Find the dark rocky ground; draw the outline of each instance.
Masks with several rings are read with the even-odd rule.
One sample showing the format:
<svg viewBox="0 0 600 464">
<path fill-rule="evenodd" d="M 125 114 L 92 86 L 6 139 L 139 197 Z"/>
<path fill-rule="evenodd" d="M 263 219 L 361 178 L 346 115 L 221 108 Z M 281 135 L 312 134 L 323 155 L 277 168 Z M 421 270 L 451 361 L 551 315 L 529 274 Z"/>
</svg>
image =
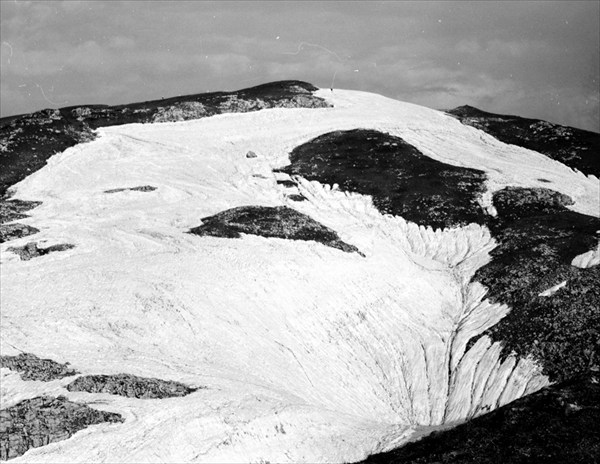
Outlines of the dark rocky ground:
<svg viewBox="0 0 600 464">
<path fill-rule="evenodd" d="M 467 105 L 447 111 L 447 113 L 455 116 L 464 124 L 475 127 L 493 136 L 502 142 L 519 146 L 539 152 L 585 174 L 592 174 L 600 178 L 600 134 L 592 132 L 533 119 L 529 119 L 516 116 L 489 113 Z"/>
<path fill-rule="evenodd" d="M 294 240 L 315 241 L 334 248 L 350 253 L 355 252 L 364 256 L 356 247 L 341 241 L 337 233 L 305 215 L 285 206 L 272 207 L 254 206 L 244 206 L 230 209 L 209 217 L 202 218 L 203 225 L 191 229 L 190 233 L 202 236 L 210 236 L 230 238 L 240 238 L 242 233 L 247 234 Z"/>
<path fill-rule="evenodd" d="M 11 224 L 4 224 L 0 225 L 0 243 L 2 243 L 20 238 L 38 233 L 40 230 L 28 225 L 17 223 Z"/>
<path fill-rule="evenodd" d="M 18 372 L 23 380 L 30 381 L 34 380 L 39 381 L 49 381 L 59 379 L 79 374 L 78 372 L 70 368 L 68 363 L 62 364 L 49 359 L 42 359 L 30 353 L 22 353 L 16 356 L 0 356 L 0 367 L 9 369 Z"/>
<path fill-rule="evenodd" d="M 7 250 L 16 254 L 20 257 L 20 259 L 25 261 L 41 256 L 54 252 L 63 251 L 74 248 L 74 245 L 70 244 L 60 244 L 54 245 L 44 248 L 39 248 L 36 242 L 29 242 L 25 245 L 20 247 L 8 247 Z"/>
<path fill-rule="evenodd" d="M 29 216 L 23 213 L 35 208 L 41 204 L 41 202 L 33 201 L 27 201 L 12 199 L 7 198 L 9 197 L 0 198 L 0 224 L 3 224 L 28 217 Z"/>
<path fill-rule="evenodd" d="M 8 195 L 0 196 L 0 243 L 30 235 L 37 233 L 39 230 L 31 226 L 18 223 L 7 224 L 7 223 L 28 217 L 28 215 L 24 213 L 40 205 L 41 202 L 10 199 Z"/>
<path fill-rule="evenodd" d="M 69 438 L 74 433 L 90 425 L 105 422 L 124 422 L 119 414 L 98 411 L 82 404 L 72 402 L 61 396 L 57 398 L 44 396 L 22 401 L 14 406 L 0 410 L 0 460 L 7 460 L 24 454 L 28 449 L 42 446 Z M 187 386 L 178 382 L 142 377 L 126 374 L 115 375 L 88 375 L 79 377 L 66 386 L 67 391 L 95 393 L 105 393 L 135 398 L 150 399 L 159 399 L 185 396 L 199 389 Z M 42 359 L 30 353 L 22 353 L 16 356 L 0 356 L 0 367 L 9 369 L 19 373 L 24 381 L 49 381 L 77 375 L 78 372 L 70 368 L 68 363 L 62 364 L 49 359 Z"/>
<path fill-rule="evenodd" d="M 441 228 L 483 221 L 485 213 L 476 200 L 484 189 L 485 173 L 474 169 L 456 167 L 429 158 L 400 138 L 374 130 L 356 129 L 347 131 L 338 131 L 325 134 L 295 148 L 290 153 L 291 164 L 277 171 L 331 185 L 336 184 L 343 190 L 372 196 L 374 205 L 383 213 L 401 216 L 418 224 Z"/>
<path fill-rule="evenodd" d="M 124 422 L 119 414 L 93 409 L 84 404 L 72 402 L 61 396 L 55 398 L 44 396 L 22 401 L 15 405 L 0 411 L 0 460 L 7 460 L 23 455 L 27 450 L 47 445 L 51 443 L 67 439 L 75 433 L 91 425 L 107 422 L 114 423 Z"/>
<path fill-rule="evenodd" d="M 185 396 L 197 390 L 197 388 L 192 388 L 178 382 L 161 380 L 160 379 L 140 377 L 128 374 L 117 374 L 115 375 L 88 375 L 80 377 L 67 385 L 66 390 L 93 393 L 105 393 L 135 398 L 152 399 L 159 399 L 173 397 L 180 397 Z"/>
<path fill-rule="evenodd" d="M 509 463 L 530 464 L 591 464 L 600 462 L 600 377 L 596 371 L 546 388 L 451 429 L 434 433 L 422 439 L 389 452 L 371 456 L 362 464 L 431 464 L 435 463 L 476 464 L 505 464 Z"/>
<path fill-rule="evenodd" d="M 217 92 L 175 97 L 159 100 L 113 106 L 101 105 L 86 105 L 56 109 L 48 109 L 25 115 L 13 116 L 0 119 L 0 196 L 4 194 L 8 188 L 44 166 L 49 157 L 77 144 L 91 140 L 95 137 L 94 130 L 100 127 L 119 125 L 131 123 L 145 123 L 196 119 L 223 113 L 256 111 L 261 109 L 278 107 L 303 108 L 319 108 L 329 106 L 324 100 L 313 95 L 317 88 L 305 82 L 297 81 L 281 81 L 232 92 Z"/>
<path fill-rule="evenodd" d="M 133 191 L 148 192 L 156 190 L 156 187 L 155 187 L 148 185 L 143 185 L 145 186 L 141 186 L 126 188 L 122 188 L 110 189 L 103 192 L 106 193 L 117 193 L 125 191 Z"/>
<path fill-rule="evenodd" d="M 513 351 L 522 356 L 531 355 L 542 363 L 545 372 L 552 380 L 561 381 L 592 368 L 600 368 L 600 267 L 581 269 L 570 265 L 573 258 L 596 246 L 599 239 L 600 219 L 570 211 L 565 207 L 573 202 L 568 196 L 546 189 L 509 188 L 494 193 L 493 201 L 499 215 L 486 223 L 499 245 L 491 252 L 492 260 L 477 271 L 473 279 L 488 287 L 490 300 L 506 304 L 512 308 L 509 314 L 485 333 L 493 339 L 503 341 L 505 354 Z M 566 286 L 550 296 L 538 296 L 542 292 L 566 280 Z"/>
</svg>

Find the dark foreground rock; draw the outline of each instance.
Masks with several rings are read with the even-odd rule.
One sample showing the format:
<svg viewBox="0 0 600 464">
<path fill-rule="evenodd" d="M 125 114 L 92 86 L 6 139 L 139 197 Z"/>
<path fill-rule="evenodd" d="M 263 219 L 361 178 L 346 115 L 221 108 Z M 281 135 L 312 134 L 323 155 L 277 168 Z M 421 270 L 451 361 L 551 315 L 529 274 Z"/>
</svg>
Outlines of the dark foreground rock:
<svg viewBox="0 0 600 464">
<path fill-rule="evenodd" d="M 120 423 L 124 421 L 120 414 L 95 410 L 83 404 L 72 402 L 61 396 L 56 398 L 43 396 L 22 401 L 13 406 L 0 411 L 0 460 L 7 460 L 23 455 L 27 450 L 47 445 L 51 443 L 68 439 L 75 433 L 91 425 L 107 422 L 112 423 Z"/>
<path fill-rule="evenodd" d="M 78 374 L 78 372 L 70 368 L 68 363 L 62 364 L 49 359 L 42 359 L 30 353 L 22 353 L 16 356 L 0 356 L 0 367 L 6 368 L 18 372 L 23 380 L 29 381 L 33 380 L 44 381 L 50 381 Z"/>
<path fill-rule="evenodd" d="M 63 251 L 74 248 L 74 245 L 70 244 L 60 244 L 54 245 L 44 248 L 39 248 L 36 242 L 30 242 L 25 245 L 20 247 L 11 247 L 7 248 L 7 251 L 10 251 L 20 256 L 21 260 L 25 261 L 54 252 Z"/>
<path fill-rule="evenodd" d="M 191 229 L 190 233 L 202 236 L 210 236 L 230 238 L 240 238 L 242 233 L 261 236 L 294 240 L 313 241 L 350 253 L 355 252 L 364 256 L 356 247 L 341 241 L 337 233 L 305 215 L 285 206 L 272 207 L 254 206 L 244 206 L 230 209 L 209 217 L 202 218 L 203 225 Z"/>
<path fill-rule="evenodd" d="M 448 111 L 448 113 L 457 117 L 462 123 L 480 129 L 505 143 L 511 144 L 534 150 L 586 174 L 592 174 L 600 178 L 600 158 L 598 154 L 600 150 L 600 134 L 588 131 L 550 123 L 545 121 L 514 116 L 489 113 L 467 105 Z"/>
<path fill-rule="evenodd" d="M 556 464 L 586 464 L 597 463 L 600 455 L 600 378 L 596 371 L 544 389 L 538 392 L 519 399 L 494 411 L 448 430 L 434 433 L 418 441 L 389 452 L 370 456 L 363 464 L 421 464 L 444 463 L 481 464 L 551 463 Z"/>
<path fill-rule="evenodd" d="M 48 109 L 27 115 L 12 116 L 0 119 L 0 195 L 4 194 L 8 188 L 44 166 L 50 157 L 80 143 L 95 139 L 94 130 L 101 127 L 134 123 L 144 123 L 178 121 L 201 118 L 224 113 L 257 111 L 268 108 L 320 108 L 330 106 L 326 101 L 313 95 L 317 88 L 305 82 L 297 81 L 280 81 L 233 92 L 217 92 L 175 97 L 164 99 L 116 106 L 98 105 L 89 105 L 56 109 Z"/>
<path fill-rule="evenodd" d="M 373 130 L 357 129 L 346 131 L 336 131 L 322 135 L 293 149 L 290 155 L 291 164 L 276 171 L 331 185 L 336 184 L 343 190 L 372 196 L 375 207 L 384 214 L 398 215 L 422 225 L 438 228 L 464 225 L 473 222 L 483 223 L 485 214 L 477 200 L 484 189 L 485 174 L 479 170 L 452 166 L 429 158 L 401 138 Z"/>
<path fill-rule="evenodd" d="M 67 385 L 66 390 L 93 393 L 105 393 L 127 397 L 147 399 L 159 398 L 180 397 L 185 396 L 199 389 L 193 388 L 177 382 L 157 379 L 140 377 L 128 374 L 118 374 L 116 375 L 88 375 L 80 377 Z"/>
<path fill-rule="evenodd" d="M 34 227 L 28 225 L 17 223 L 13 223 L 11 224 L 0 224 L 0 243 L 2 243 L 21 238 L 27 236 L 35 234 L 40 231 Z"/>
<path fill-rule="evenodd" d="M 104 193 L 116 193 L 126 191 L 133 191 L 148 192 L 156 190 L 156 187 L 155 187 L 148 185 L 143 185 L 145 186 L 140 186 L 128 188 L 120 188 L 105 190 Z"/>
</svg>

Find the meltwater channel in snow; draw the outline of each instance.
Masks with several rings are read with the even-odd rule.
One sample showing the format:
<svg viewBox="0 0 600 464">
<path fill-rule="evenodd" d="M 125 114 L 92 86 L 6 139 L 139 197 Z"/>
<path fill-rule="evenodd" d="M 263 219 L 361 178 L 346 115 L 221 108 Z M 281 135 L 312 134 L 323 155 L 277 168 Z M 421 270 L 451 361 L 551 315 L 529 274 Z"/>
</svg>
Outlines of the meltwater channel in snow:
<svg viewBox="0 0 600 464">
<path fill-rule="evenodd" d="M 536 152 L 503 143 L 441 112 L 367 93 L 335 89 L 316 92 L 335 106 L 317 109 L 270 109 L 244 114 L 225 114 L 187 122 L 125 125 L 98 129 L 98 139 L 69 149 L 51 158 L 46 166 L 15 186 L 15 197 L 43 202 L 23 221 L 41 230 L 35 239 L 45 247 L 66 243 L 76 247 L 24 261 L 2 248 L 2 354 L 29 352 L 70 364 L 80 373 L 130 374 L 172 380 L 198 388 L 187 396 L 154 401 L 65 390 L 71 379 L 25 383 L 15 371 L 3 370 L 1 392 L 4 407 L 41 395 L 62 395 L 100 410 L 122 414 L 124 423 L 93 425 L 67 440 L 30 450 L 12 462 L 350 462 L 398 446 L 417 433 L 477 416 L 549 384 L 533 359 L 500 356 L 501 346 L 485 336 L 467 349 L 468 341 L 500 321 L 511 308 L 486 301 L 486 287 L 469 281 L 476 270 L 488 262 L 495 243 L 487 227 L 474 224 L 437 231 L 379 212 L 369 197 L 299 178 L 291 189 L 280 182 L 290 178 L 273 170 L 289 164 L 288 154 L 299 145 L 328 132 L 358 128 L 373 129 L 400 137 L 429 157 L 451 165 L 480 169 L 489 176 L 481 203 L 492 215 L 491 193 L 506 186 L 552 187 L 574 199 L 572 210 L 597 217 L 600 207 L 598 178 L 586 176 Z M 288 240 L 248 235 L 235 239 L 187 234 L 205 218 L 232 208 L 251 205 L 290 207 L 338 233 L 340 240 L 362 252 L 350 253 L 312 241 Z M 592 252 L 576 261 L 582 268 L 597 258 Z M 28 239 L 13 240 L 10 246 L 24 246 Z M 291 193 L 307 199 L 295 202 Z"/>
</svg>

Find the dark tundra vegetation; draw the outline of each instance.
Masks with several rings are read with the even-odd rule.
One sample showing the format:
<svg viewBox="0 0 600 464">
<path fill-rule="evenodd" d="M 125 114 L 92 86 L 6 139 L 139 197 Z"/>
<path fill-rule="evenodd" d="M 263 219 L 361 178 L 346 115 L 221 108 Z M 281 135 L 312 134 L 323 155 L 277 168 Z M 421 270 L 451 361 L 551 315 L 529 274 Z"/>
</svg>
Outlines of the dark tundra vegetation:
<svg viewBox="0 0 600 464">
<path fill-rule="evenodd" d="M 79 377 L 65 387 L 70 391 L 76 391 L 92 393 L 104 393 L 134 398 L 153 399 L 159 399 L 173 397 L 180 397 L 185 396 L 197 390 L 197 388 L 189 387 L 179 382 L 160 380 L 160 379 L 140 377 L 128 374 L 117 374 L 113 375 L 88 375 Z"/>
<path fill-rule="evenodd" d="M 133 191 L 148 192 L 156 190 L 156 187 L 154 187 L 149 185 L 146 185 L 142 186 L 133 187 L 125 188 L 118 188 L 106 190 L 104 193 L 117 193 L 125 191 Z"/>
<path fill-rule="evenodd" d="M 482 223 L 485 213 L 476 201 L 484 189 L 485 174 L 479 170 L 452 166 L 432 159 L 399 137 L 373 130 L 355 129 L 356 130 L 329 132 L 293 149 L 289 156 L 291 164 L 276 171 L 330 185 L 337 184 L 343 190 L 372 196 L 374 205 L 383 213 L 402 216 L 406 219 L 424 225 L 430 225 L 435 228 L 462 225 L 471 222 Z"/>
<path fill-rule="evenodd" d="M 86 428 L 91 425 L 103 423 L 118 423 L 123 422 L 122 416 L 116 413 L 101 411 L 91 408 L 86 405 L 70 401 L 63 396 L 55 397 L 43 396 L 24 400 L 13 406 L 0 410 L 0 460 L 6 460 L 23 455 L 29 449 L 43 446 L 66 439 L 78 431 Z"/>
<path fill-rule="evenodd" d="M 371 456 L 360 464 L 423 464 L 444 463 L 467 464 L 530 463 L 590 464 L 598 462 L 600 453 L 600 376 L 596 372 L 577 376 L 571 380 L 548 387 L 448 430 L 436 432 L 418 441 L 389 452 Z"/>
<path fill-rule="evenodd" d="M 190 233 L 197 235 L 231 238 L 240 238 L 242 233 L 267 237 L 318 242 L 330 247 L 350 253 L 355 252 L 364 256 L 355 246 L 343 242 L 335 231 L 326 227 L 304 214 L 298 212 L 291 208 L 284 206 L 273 207 L 253 206 L 244 206 L 230 209 L 209 217 L 202 218 L 202 225 L 191 229 Z"/>
<path fill-rule="evenodd" d="M 0 367 L 9 369 L 13 371 L 18 372 L 23 380 L 30 381 L 34 380 L 39 381 L 49 381 L 71 376 L 77 375 L 78 372 L 70 368 L 68 363 L 62 364 L 50 359 L 42 359 L 30 353 L 20 353 L 19 355 L 13 356 L 0 355 Z"/>
<path fill-rule="evenodd" d="M 18 223 L 6 224 L 10 222 L 28 217 L 24 212 L 31 210 L 40 205 L 42 202 L 17 200 L 9 200 L 8 197 L 0 197 L 0 243 L 30 235 L 37 233 L 39 230 L 31 226 Z"/>
<path fill-rule="evenodd" d="M 466 105 L 448 111 L 447 113 L 456 117 L 464 124 L 472 126 L 485 132 L 505 143 L 515 145 L 539 152 L 585 174 L 592 174 L 600 178 L 600 134 L 575 128 L 550 123 L 546 121 L 524 118 L 517 116 L 489 113 L 470 106 Z"/>
<path fill-rule="evenodd" d="M 18 255 L 20 259 L 25 261 L 41 256 L 48 254 L 53 252 L 64 251 L 74 248 L 74 245 L 70 244 L 58 244 L 43 248 L 40 248 L 36 242 L 30 242 L 25 245 L 20 247 L 8 247 L 7 250 L 12 252 Z"/>
<path fill-rule="evenodd" d="M 571 265 L 572 258 L 593 248 L 599 243 L 600 219 L 570 211 L 565 206 L 573 203 L 569 197 L 547 189 L 508 188 L 493 193 L 493 201 L 499 215 L 487 223 L 498 245 L 491 253 L 492 260 L 477 271 L 473 279 L 489 288 L 488 296 L 491 300 L 509 305 L 511 309 L 509 314 L 486 332 L 492 339 L 503 341 L 505 354 L 513 351 L 522 356 L 531 355 L 542 363 L 545 372 L 552 380 L 562 381 L 589 369 L 598 369 L 600 363 L 600 266 L 582 269 Z M 566 285 L 547 297 L 539 294 L 565 281 Z"/>
</svg>

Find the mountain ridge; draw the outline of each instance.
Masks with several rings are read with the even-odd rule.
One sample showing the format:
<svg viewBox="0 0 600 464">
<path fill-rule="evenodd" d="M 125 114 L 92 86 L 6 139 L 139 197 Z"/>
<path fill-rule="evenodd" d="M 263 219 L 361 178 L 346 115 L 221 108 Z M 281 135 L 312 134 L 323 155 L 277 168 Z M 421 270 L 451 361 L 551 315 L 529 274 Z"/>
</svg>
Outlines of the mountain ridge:
<svg viewBox="0 0 600 464">
<path fill-rule="evenodd" d="M 548 335 L 535 333 L 523 350 L 502 351 L 507 339 L 489 331 L 506 320 L 521 328 L 529 322 L 518 314 L 533 300 L 535 310 L 544 314 L 545 302 L 557 301 L 575 321 L 594 305 L 594 264 L 570 270 L 571 262 L 594 243 L 595 181 L 544 155 L 507 145 L 440 112 L 360 92 L 300 88 L 301 100 L 285 97 L 282 106 L 309 101 L 308 108 L 260 108 L 251 101 L 227 103 L 224 108 L 236 110 L 213 119 L 197 105 L 160 114 L 177 121 L 188 116 L 203 118 L 164 124 L 135 124 L 98 127 L 96 137 L 49 158 L 35 173 L 24 171 L 22 180 L 11 190 L 17 199 L 3 201 L 9 225 L 37 226 L 34 243 L 15 235 L 7 241 L 42 251 L 62 243 L 73 246 L 22 261 L 6 244 L 2 249 L 4 298 L 3 355 L 16 349 L 66 362 L 90 378 L 112 374 L 162 378 L 207 387 L 167 404 L 164 417 L 151 407 L 94 393 L 73 393 L 65 388 L 70 379 L 36 389 L 10 372 L 3 371 L 3 405 L 40 393 L 59 392 L 70 398 L 104 402 L 112 412 L 124 413 L 125 424 L 104 429 L 106 436 L 76 434 L 59 449 L 44 447 L 28 451 L 24 458 L 41 460 L 57 451 L 64 458 L 99 447 L 114 460 L 148 459 L 143 450 L 130 448 L 139 437 L 161 433 L 148 422 L 156 420 L 186 439 L 193 430 L 202 438 L 206 428 L 188 429 L 184 426 L 210 416 L 210 427 L 220 429 L 206 459 L 319 461 L 354 460 L 396 447 L 417 427 L 468 420 L 548 385 L 540 363 L 539 341 Z M 505 301 L 491 282 L 474 278 L 488 266 L 504 279 L 521 266 L 536 282 L 515 300 Z M 434 222 L 447 211 L 435 207 L 453 199 L 453 188 L 472 189 L 457 172 L 476 172 L 475 201 L 468 200 L 469 220 Z M 411 179 L 427 180 L 431 203 L 407 202 L 404 197 L 420 186 Z M 582 362 L 573 362 L 575 374 L 593 365 L 595 345 L 582 343 Z M 186 450 L 155 449 L 158 456 L 189 460 L 200 454 Z M 543 221 L 555 221 L 553 243 L 529 225 L 545 229 Z M 556 272 L 536 268 L 539 258 L 560 260 Z M 539 238 L 540 244 L 517 252 L 521 237 Z M 449 171 L 438 182 L 426 168 L 429 164 Z M 588 296 L 582 311 L 569 291 Z M 562 226 L 564 216 L 581 217 L 571 229 Z M 567 360 L 576 360 L 577 350 L 564 350 Z M 594 321 L 583 324 L 593 339 Z M 530 264 L 529 248 L 540 253 Z M 585 341 L 573 326 L 571 337 Z"/>
</svg>

